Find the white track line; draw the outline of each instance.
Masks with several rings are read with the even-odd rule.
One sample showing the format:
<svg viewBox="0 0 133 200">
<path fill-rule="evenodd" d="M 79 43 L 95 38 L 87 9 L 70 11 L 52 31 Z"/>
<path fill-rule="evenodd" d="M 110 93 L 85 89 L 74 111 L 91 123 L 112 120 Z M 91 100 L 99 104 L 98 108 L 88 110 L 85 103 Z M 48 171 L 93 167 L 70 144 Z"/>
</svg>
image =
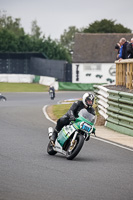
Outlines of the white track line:
<svg viewBox="0 0 133 200">
<path fill-rule="evenodd" d="M 56 124 L 56 122 L 52 120 L 51 119 L 48 115 L 46 111 L 46 109 L 48 105 L 45 105 L 42 109 L 44 114 L 47 119 L 55 124 Z"/>
<path fill-rule="evenodd" d="M 92 139 L 95 139 L 109 144 L 122 148 L 126 150 L 131 151 L 133 152 L 133 149 L 126 147 L 116 143 L 108 141 L 109 140 L 102 139 L 97 137 L 91 136 Z M 56 124 L 56 122 L 50 119 L 48 115 L 47 114 L 46 109 L 48 105 L 45 105 L 42 110 L 43 110 L 43 113 L 48 120 L 55 124 Z"/>
<path fill-rule="evenodd" d="M 92 136 L 92 138 L 106 143 L 119 147 L 133 152 L 133 149 L 131 149 L 129 148 L 116 143 L 112 142 L 109 141 L 101 138 L 99 138 Z"/>
</svg>

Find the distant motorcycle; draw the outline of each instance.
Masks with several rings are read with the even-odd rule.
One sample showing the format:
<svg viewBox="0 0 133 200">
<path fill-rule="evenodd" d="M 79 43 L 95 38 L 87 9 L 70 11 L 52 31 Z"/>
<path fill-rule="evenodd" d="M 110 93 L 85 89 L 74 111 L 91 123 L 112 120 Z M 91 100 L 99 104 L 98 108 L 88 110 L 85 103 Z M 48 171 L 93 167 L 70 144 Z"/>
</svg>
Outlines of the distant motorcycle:
<svg viewBox="0 0 133 200">
<path fill-rule="evenodd" d="M 95 134 L 95 128 L 96 116 L 95 116 L 90 113 L 85 109 L 83 109 L 78 113 L 79 117 L 75 119 L 77 120 L 69 123 L 71 124 L 64 126 L 58 134 L 54 147 L 51 143 L 51 141 L 49 141 L 47 148 L 47 153 L 50 155 L 55 155 L 57 152 L 65 155 L 68 160 L 71 160 L 75 158 L 80 151 L 85 141 L 89 140 L 91 132 Z M 54 128 L 50 127 L 48 129 L 49 140 L 50 139 L 53 133 L 53 129 Z"/>
<path fill-rule="evenodd" d="M 4 97 L 0 92 L 0 101 L 6 101 L 7 100 L 6 97 Z"/>
<path fill-rule="evenodd" d="M 51 99 L 52 101 L 55 97 L 55 90 L 53 86 L 51 88 L 50 86 L 49 93 Z"/>
</svg>

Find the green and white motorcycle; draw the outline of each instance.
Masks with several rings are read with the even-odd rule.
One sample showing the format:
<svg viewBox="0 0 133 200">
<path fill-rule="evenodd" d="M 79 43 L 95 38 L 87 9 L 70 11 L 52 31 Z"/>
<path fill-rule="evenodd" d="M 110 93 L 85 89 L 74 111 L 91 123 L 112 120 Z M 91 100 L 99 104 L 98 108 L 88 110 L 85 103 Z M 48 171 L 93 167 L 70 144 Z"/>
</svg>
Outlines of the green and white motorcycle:
<svg viewBox="0 0 133 200">
<path fill-rule="evenodd" d="M 55 155 L 57 152 L 60 153 L 64 154 L 68 160 L 71 160 L 75 158 L 80 151 L 85 141 L 89 140 L 90 136 L 91 133 L 95 133 L 95 128 L 96 116 L 95 116 L 90 113 L 85 109 L 81 109 L 79 113 L 79 117 L 75 119 L 77 120 L 76 121 L 72 121 L 69 125 L 63 127 L 61 131 L 59 132 L 54 146 L 52 145 L 50 141 L 49 141 L 47 149 L 48 154 L 51 155 Z M 48 129 L 49 140 L 50 139 L 53 133 L 53 129 L 54 128 L 50 127 Z"/>
</svg>

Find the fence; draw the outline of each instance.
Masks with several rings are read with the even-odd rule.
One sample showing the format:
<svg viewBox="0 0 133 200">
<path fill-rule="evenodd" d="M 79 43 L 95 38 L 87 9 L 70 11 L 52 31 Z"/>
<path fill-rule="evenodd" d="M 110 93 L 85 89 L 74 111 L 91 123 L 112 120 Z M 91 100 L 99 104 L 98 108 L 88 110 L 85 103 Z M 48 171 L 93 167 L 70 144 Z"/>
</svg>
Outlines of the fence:
<svg viewBox="0 0 133 200">
<path fill-rule="evenodd" d="M 116 83 L 117 87 L 119 85 L 126 86 L 126 88 L 131 89 L 133 88 L 133 59 L 126 59 L 119 61 L 115 61 L 116 65 Z"/>
<path fill-rule="evenodd" d="M 42 53 L 0 53 L 0 74 L 31 74 L 40 76 L 44 76 L 55 77 L 58 81 L 71 82 L 72 82 L 72 65 L 67 62 L 64 60 L 50 60 Z"/>
<path fill-rule="evenodd" d="M 94 85 L 95 90 L 94 91 L 96 95 L 96 101 L 98 105 L 98 111 L 105 119 L 106 120 L 105 125 L 106 126 L 112 129 L 121 133 L 133 136 L 133 94 L 112 90 L 107 89 L 106 87 Z"/>
</svg>

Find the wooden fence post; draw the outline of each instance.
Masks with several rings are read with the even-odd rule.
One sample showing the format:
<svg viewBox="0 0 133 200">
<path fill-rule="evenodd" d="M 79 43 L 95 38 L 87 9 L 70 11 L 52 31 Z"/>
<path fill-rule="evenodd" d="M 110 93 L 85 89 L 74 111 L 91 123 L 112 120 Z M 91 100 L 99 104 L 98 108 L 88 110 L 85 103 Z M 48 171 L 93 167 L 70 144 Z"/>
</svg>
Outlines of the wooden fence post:
<svg viewBox="0 0 133 200">
<path fill-rule="evenodd" d="M 121 85 L 126 86 L 126 88 L 131 89 L 133 89 L 133 59 L 124 59 L 120 61 L 115 61 L 116 65 L 116 86 Z"/>
</svg>

